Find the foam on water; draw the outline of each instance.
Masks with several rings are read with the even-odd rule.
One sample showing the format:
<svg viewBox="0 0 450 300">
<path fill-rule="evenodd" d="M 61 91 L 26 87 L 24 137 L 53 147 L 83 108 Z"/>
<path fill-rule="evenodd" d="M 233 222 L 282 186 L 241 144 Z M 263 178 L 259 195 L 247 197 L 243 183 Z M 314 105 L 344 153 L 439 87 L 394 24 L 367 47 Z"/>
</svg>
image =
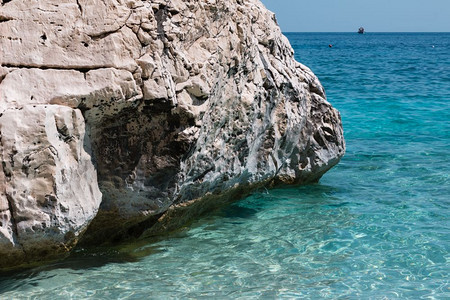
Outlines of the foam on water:
<svg viewBox="0 0 450 300">
<path fill-rule="evenodd" d="M 339 165 L 324 176 L 319 184 L 259 192 L 215 214 L 198 221 L 183 232 L 158 241 L 127 247 L 128 256 L 117 254 L 117 249 L 90 251 L 79 250 L 72 258 L 57 264 L 3 277 L 0 282 L 1 298 L 118 298 L 123 299 L 158 298 L 294 298 L 298 297 L 325 298 L 450 298 L 449 272 L 450 228 L 449 220 L 450 186 L 450 34 L 307 34 L 289 33 L 288 37 L 296 52 L 296 58 L 312 68 L 324 85 L 330 102 L 341 111 L 347 143 L 347 153 Z"/>
</svg>

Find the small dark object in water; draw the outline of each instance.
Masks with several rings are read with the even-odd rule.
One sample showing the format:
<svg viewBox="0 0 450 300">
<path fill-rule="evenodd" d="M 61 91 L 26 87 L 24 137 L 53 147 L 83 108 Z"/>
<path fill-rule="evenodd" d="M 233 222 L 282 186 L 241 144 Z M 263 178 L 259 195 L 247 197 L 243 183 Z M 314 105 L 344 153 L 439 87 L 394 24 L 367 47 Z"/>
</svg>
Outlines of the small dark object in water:
<svg viewBox="0 0 450 300">
<path fill-rule="evenodd" d="M 331 48 L 334 46 L 331 44 L 328 45 L 330 49 Z"/>
<path fill-rule="evenodd" d="M 358 30 L 359 35 L 360 34 L 364 34 L 365 33 L 365 29 L 362 27 L 361 26 Z"/>
</svg>

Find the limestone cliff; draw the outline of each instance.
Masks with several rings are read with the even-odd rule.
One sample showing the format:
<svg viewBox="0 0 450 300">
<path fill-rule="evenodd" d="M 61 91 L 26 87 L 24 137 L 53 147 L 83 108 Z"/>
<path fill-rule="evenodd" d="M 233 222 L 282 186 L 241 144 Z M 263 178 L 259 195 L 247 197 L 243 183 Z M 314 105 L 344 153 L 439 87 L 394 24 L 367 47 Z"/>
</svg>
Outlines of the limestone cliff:
<svg viewBox="0 0 450 300">
<path fill-rule="evenodd" d="M 341 158 L 345 149 L 339 113 L 327 102 L 323 89 L 315 75 L 306 67 L 294 60 L 292 49 L 276 24 L 274 16 L 257 0 L 195 0 L 113 1 L 85 0 L 41 1 L 14 0 L 0 2 L 0 161 L 0 266 L 10 266 L 56 257 L 69 251 L 83 235 L 84 243 L 108 241 L 154 234 L 174 227 L 222 202 L 241 196 L 262 185 L 295 184 L 316 181 Z"/>
</svg>

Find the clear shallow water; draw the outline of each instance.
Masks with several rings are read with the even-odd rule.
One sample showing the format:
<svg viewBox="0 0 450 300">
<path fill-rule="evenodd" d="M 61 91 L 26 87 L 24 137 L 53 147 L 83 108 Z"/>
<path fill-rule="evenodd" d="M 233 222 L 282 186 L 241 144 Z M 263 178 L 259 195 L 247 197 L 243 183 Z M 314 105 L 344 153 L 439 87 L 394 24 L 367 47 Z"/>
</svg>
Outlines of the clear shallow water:
<svg viewBox="0 0 450 300">
<path fill-rule="evenodd" d="M 449 273 L 450 227 L 449 217 L 450 193 L 450 34 L 306 34 L 288 33 L 288 37 L 296 52 L 296 59 L 311 67 L 326 88 L 329 101 L 341 111 L 347 144 L 347 152 L 341 163 L 322 178 L 319 184 L 260 192 L 194 224 L 181 233 L 156 242 L 130 246 L 127 255 L 117 254 L 117 249 L 92 252 L 80 251 L 67 261 L 0 279 L 0 299 L 35 297 L 41 299 L 90 298 L 155 299 L 180 298 L 326 298 L 391 299 L 396 298 L 425 299 L 450 299 Z"/>
</svg>

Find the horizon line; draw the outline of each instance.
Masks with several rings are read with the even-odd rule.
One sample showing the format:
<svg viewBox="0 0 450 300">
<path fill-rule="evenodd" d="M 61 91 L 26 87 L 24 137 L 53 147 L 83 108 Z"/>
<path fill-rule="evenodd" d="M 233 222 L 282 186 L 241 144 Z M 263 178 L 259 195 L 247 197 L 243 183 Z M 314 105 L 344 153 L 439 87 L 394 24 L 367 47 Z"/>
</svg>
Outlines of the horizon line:
<svg viewBox="0 0 450 300">
<path fill-rule="evenodd" d="M 365 31 L 364 35 L 365 34 L 372 33 L 450 33 L 450 31 Z M 356 31 L 281 31 L 284 33 L 359 33 Z"/>
</svg>

